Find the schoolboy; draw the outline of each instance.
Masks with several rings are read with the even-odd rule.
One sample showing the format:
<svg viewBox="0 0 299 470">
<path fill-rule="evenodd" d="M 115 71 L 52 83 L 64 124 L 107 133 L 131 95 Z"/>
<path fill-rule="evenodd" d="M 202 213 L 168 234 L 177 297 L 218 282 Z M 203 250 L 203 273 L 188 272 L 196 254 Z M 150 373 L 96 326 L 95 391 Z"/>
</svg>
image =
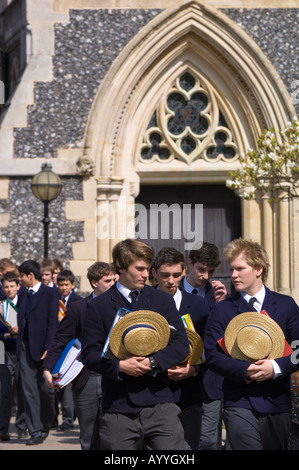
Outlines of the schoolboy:
<svg viewBox="0 0 299 470">
<path fill-rule="evenodd" d="M 105 262 L 95 262 L 87 269 L 87 277 L 93 292 L 87 297 L 76 302 L 72 302 L 68 309 L 67 314 L 62 321 L 59 328 L 56 333 L 53 341 L 44 362 L 44 375 L 47 385 L 51 388 L 55 388 L 51 371 L 64 348 L 71 339 L 78 338 L 81 342 L 83 324 L 85 319 L 87 303 L 92 299 L 102 294 L 107 290 L 115 283 L 117 276 L 112 265 Z M 97 373 L 88 371 L 85 366 L 78 376 L 72 381 L 72 389 L 74 404 L 79 423 L 80 431 L 80 442 L 82 450 L 99 450 L 99 418 L 101 407 L 102 396 L 101 385 L 101 375 Z"/>
<path fill-rule="evenodd" d="M 75 284 L 75 277 L 72 271 L 68 270 L 63 270 L 58 274 L 57 279 L 57 285 L 60 293 L 61 299 L 64 302 L 65 306 L 66 306 L 72 302 L 78 300 L 82 299 L 83 298 L 74 292 Z"/>
<path fill-rule="evenodd" d="M 216 304 L 212 310 L 206 325 L 205 340 L 206 359 L 210 368 L 224 377 L 223 394 L 224 418 L 227 434 L 232 450 L 287 450 L 291 423 L 292 404 L 290 382 L 290 374 L 298 369 L 297 361 L 293 361 L 292 354 L 274 359 L 269 356 L 253 362 L 237 359 L 228 355 L 219 346 L 218 340 L 222 338 L 230 321 L 243 313 L 257 311 L 263 317 L 263 310 L 279 325 L 288 344 L 298 340 L 299 334 L 299 308 L 292 297 L 275 292 L 265 286 L 270 265 L 268 255 L 264 248 L 259 244 L 250 240 L 239 238 L 230 242 L 224 250 L 224 257 L 229 261 L 232 281 L 236 292 L 233 296 Z"/>
<path fill-rule="evenodd" d="M 8 332 L 0 331 L 0 340 L 4 341 L 5 349 L 5 364 L 0 364 L 0 439 L 3 441 L 10 439 L 9 432 L 9 426 L 12 412 L 13 386 L 15 385 L 17 392 L 17 399 L 18 407 L 15 425 L 18 431 L 19 438 L 26 434 L 26 425 L 24 415 L 21 387 L 19 377 L 19 366 L 16 355 L 16 343 L 17 325 L 12 325 Z M 15 272 L 9 271 L 4 274 L 2 281 L 2 288 L 6 297 L 13 305 L 16 309 L 19 307 L 20 299 L 19 293 L 20 287 L 19 275 Z"/>
<path fill-rule="evenodd" d="M 195 329 L 203 341 L 204 335 L 205 324 L 210 311 L 208 302 L 200 296 L 190 294 L 184 291 L 179 288 L 180 281 L 184 274 L 185 266 L 184 255 L 172 247 L 163 247 L 157 254 L 152 264 L 152 273 L 157 282 L 157 288 L 172 295 L 176 303 L 177 308 L 181 316 L 189 314 L 193 323 Z M 201 431 L 202 401 L 202 381 L 199 366 L 193 364 L 185 363 L 168 369 L 168 375 L 171 380 L 170 384 L 174 400 L 181 410 L 180 418 L 184 429 L 184 433 L 186 444 L 186 449 L 198 450 Z"/>
<path fill-rule="evenodd" d="M 82 299 L 82 297 L 74 292 L 75 284 L 75 276 L 71 270 L 64 270 L 59 272 L 57 278 L 57 286 L 59 290 L 60 296 L 60 300 L 64 303 L 65 307 L 65 311 L 66 313 L 71 303 Z M 74 414 L 74 406 L 73 397 L 71 389 L 71 385 L 68 385 L 61 390 L 56 390 L 55 393 L 57 401 L 61 401 L 61 408 L 63 421 L 61 425 L 56 429 L 59 431 L 65 431 L 69 429 L 73 428 Z M 61 315 L 58 319 L 61 320 Z"/>
<path fill-rule="evenodd" d="M 58 312 L 59 306 L 58 297 L 54 289 L 44 285 L 41 280 L 40 264 L 34 260 L 26 260 L 19 267 L 21 283 L 28 289 L 21 301 L 18 313 L 18 326 L 17 355 L 20 362 L 20 371 L 24 396 L 24 403 L 27 423 L 31 437 L 25 445 L 41 444 L 46 437 L 55 417 L 54 396 L 53 390 L 48 390 L 43 378 L 43 362 L 58 326 Z"/>
<path fill-rule="evenodd" d="M 184 448 L 184 433 L 179 417 L 179 408 L 174 404 L 167 373 L 167 369 L 179 363 L 189 354 L 189 347 L 187 337 L 173 298 L 169 294 L 160 291 L 146 284 L 150 265 L 154 257 L 154 252 L 149 246 L 139 240 L 127 239 L 116 244 L 112 251 L 113 264 L 120 279 L 106 292 L 88 302 L 82 337 L 82 361 L 88 369 L 102 374 L 103 412 L 101 417 L 100 436 L 101 450 L 142 450 L 144 445 L 154 450 L 176 450 Z M 133 311 L 146 310 L 158 313 L 166 318 L 169 323 L 177 329 L 168 346 L 149 357 L 130 356 L 120 360 L 101 358 L 101 354 L 116 313 L 119 308 L 126 308 Z M 134 304 L 130 296 L 135 290 L 139 294 Z M 158 373 L 153 376 L 152 371 Z"/>
</svg>

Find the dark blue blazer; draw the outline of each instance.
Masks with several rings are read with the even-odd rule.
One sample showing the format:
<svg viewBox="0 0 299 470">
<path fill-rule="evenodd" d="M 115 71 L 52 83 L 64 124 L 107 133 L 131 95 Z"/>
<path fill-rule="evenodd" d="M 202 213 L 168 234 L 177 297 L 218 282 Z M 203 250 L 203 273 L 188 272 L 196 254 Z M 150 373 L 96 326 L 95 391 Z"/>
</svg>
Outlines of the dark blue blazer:
<svg viewBox="0 0 299 470">
<path fill-rule="evenodd" d="M 201 376 L 204 389 L 205 393 L 210 400 L 217 400 L 222 399 L 222 387 L 223 379 L 220 375 L 216 374 L 208 368 L 206 363 L 203 363 L 200 367 Z M 205 294 L 204 298 L 208 303 L 211 310 L 216 303 L 214 295 L 214 291 L 210 282 L 206 284 Z M 181 289 L 184 286 L 183 281 L 184 277 L 181 282 Z"/>
<path fill-rule="evenodd" d="M 71 292 L 68 299 L 67 304 L 67 309 L 69 308 L 70 304 L 77 301 L 82 299 L 82 297 L 74 292 L 75 291 L 71 291 Z M 62 298 L 61 294 L 60 293 L 60 298 Z"/>
<path fill-rule="evenodd" d="M 5 298 L 6 300 L 6 295 L 3 290 L 2 287 L 2 283 L 0 286 L 0 301 L 4 300 Z"/>
<path fill-rule="evenodd" d="M 180 315 L 190 314 L 194 326 L 197 333 L 201 336 L 203 341 L 204 338 L 205 325 L 210 311 L 208 303 L 205 299 L 197 295 L 190 294 L 185 291 L 182 291 L 182 299 L 179 311 Z M 173 393 L 174 402 L 185 406 L 195 404 L 202 405 L 202 378 L 200 374 L 199 375 L 182 380 L 176 381 L 170 381 L 171 389 Z"/>
<path fill-rule="evenodd" d="M 39 361 L 44 351 L 49 349 L 50 346 L 58 326 L 58 316 L 59 300 L 57 292 L 52 288 L 42 284 L 36 294 L 33 294 L 30 311 L 28 312 L 27 319 L 28 343 L 31 356 L 34 361 Z M 23 297 L 19 308 L 18 317 L 18 328 L 17 351 L 18 358 L 20 351 L 20 347 L 24 337 L 24 332 L 26 320 L 26 311 L 27 293 Z"/>
<path fill-rule="evenodd" d="M 0 340 L 4 342 L 5 346 L 5 351 L 12 351 L 16 352 L 16 342 L 17 340 L 13 338 L 5 339 L 4 337 L 5 333 L 4 331 L 0 331 Z M 18 292 L 18 301 L 16 306 L 18 310 L 20 306 L 20 305 L 22 301 L 23 297 L 27 295 L 27 291 L 22 284 Z M 6 298 L 6 294 L 3 299 L 0 299 L 0 301 L 5 300 Z M 13 325 L 11 326 L 15 326 L 17 325 Z"/>
<path fill-rule="evenodd" d="M 261 382 L 253 381 L 249 383 L 246 379 L 246 373 L 249 363 L 245 361 L 234 359 L 224 353 L 218 344 L 218 340 L 224 336 L 225 329 L 232 318 L 239 314 L 252 310 L 249 305 L 237 292 L 230 298 L 215 304 L 208 319 L 205 334 L 205 350 L 208 367 L 224 377 L 223 387 L 224 407 L 234 406 L 252 408 L 261 413 L 291 412 L 290 374 L 298 369 L 298 364 L 291 360 L 291 356 L 275 359 L 283 373 L 280 377 Z M 289 344 L 294 340 L 299 340 L 299 308 L 291 297 L 274 292 L 266 288 L 266 296 L 262 307 L 281 327 Z"/>
<path fill-rule="evenodd" d="M 89 370 L 102 373 L 103 411 L 127 413 L 137 413 L 145 406 L 152 406 L 159 403 L 173 402 L 172 394 L 169 385 L 167 369 L 177 364 L 188 356 L 189 346 L 184 326 L 177 310 L 172 296 L 146 285 L 142 290 L 136 303 L 132 307 L 120 293 L 114 284 L 109 290 L 88 302 L 82 337 L 82 361 Z M 133 377 L 119 372 L 119 360 L 101 358 L 102 350 L 111 328 L 117 311 L 121 306 L 133 310 L 150 310 L 158 313 L 165 317 L 169 324 L 176 328 L 176 332 L 166 347 L 153 355 L 161 367 L 161 373 L 154 377 L 149 374 L 145 374 L 139 377 Z"/>
<path fill-rule="evenodd" d="M 43 363 L 44 367 L 51 370 L 53 369 L 62 352 L 70 340 L 77 338 L 81 341 L 82 337 L 82 332 L 86 311 L 87 303 L 92 299 L 92 295 L 70 303 L 65 316 L 60 323 L 46 357 Z M 84 367 L 78 376 L 74 380 L 72 383 L 78 388 L 82 388 L 85 384 L 90 374 L 88 370 Z"/>
</svg>

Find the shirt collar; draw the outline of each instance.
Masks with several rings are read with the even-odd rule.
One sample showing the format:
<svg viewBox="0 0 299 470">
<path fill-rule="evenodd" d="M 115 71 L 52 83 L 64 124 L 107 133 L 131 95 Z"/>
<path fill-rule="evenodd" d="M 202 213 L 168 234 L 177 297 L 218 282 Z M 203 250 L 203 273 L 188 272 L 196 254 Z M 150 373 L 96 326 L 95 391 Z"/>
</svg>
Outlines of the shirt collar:
<svg viewBox="0 0 299 470">
<path fill-rule="evenodd" d="M 116 282 L 116 286 L 120 293 L 121 293 L 131 304 L 132 300 L 129 294 L 130 294 L 131 291 L 132 293 L 132 289 L 130 289 L 123 285 L 118 281 Z M 134 291 L 138 291 L 138 293 L 140 293 L 140 289 L 133 289 Z"/>
<path fill-rule="evenodd" d="M 247 303 L 253 297 L 257 298 L 254 306 L 259 312 L 261 311 L 265 296 L 265 286 L 263 285 L 261 290 L 254 295 L 254 296 L 247 294 L 243 293 L 245 292 L 240 292 L 241 295 Z"/>
<path fill-rule="evenodd" d="M 18 302 L 18 295 L 17 293 L 13 300 L 9 301 L 15 306 L 16 306 Z"/>
<path fill-rule="evenodd" d="M 32 287 L 29 288 L 31 289 L 35 292 L 33 293 L 37 293 L 37 292 L 39 289 L 41 285 L 41 282 L 38 283 Z"/>
<path fill-rule="evenodd" d="M 181 304 L 182 298 L 182 293 L 178 287 L 177 289 L 174 295 L 173 294 L 174 302 L 175 300 L 177 310 L 179 310 Z"/>
<path fill-rule="evenodd" d="M 62 297 L 65 301 L 65 303 L 66 305 L 68 301 L 70 296 L 71 292 L 66 296 L 61 296 L 61 299 Z"/>
<path fill-rule="evenodd" d="M 205 296 L 206 285 L 201 286 L 197 287 L 194 287 L 188 282 L 186 277 L 185 276 L 183 283 L 184 281 L 184 290 L 189 293 L 192 293 L 193 290 L 196 289 L 198 294 L 203 297 Z"/>
</svg>

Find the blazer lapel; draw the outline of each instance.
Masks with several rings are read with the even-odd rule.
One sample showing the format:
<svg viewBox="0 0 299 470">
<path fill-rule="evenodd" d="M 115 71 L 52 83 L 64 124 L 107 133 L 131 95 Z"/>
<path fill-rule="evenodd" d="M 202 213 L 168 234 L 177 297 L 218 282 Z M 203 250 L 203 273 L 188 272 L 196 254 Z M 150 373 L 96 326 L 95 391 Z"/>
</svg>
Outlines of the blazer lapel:
<svg viewBox="0 0 299 470">
<path fill-rule="evenodd" d="M 272 291 L 265 287 L 266 291 L 266 293 L 264 301 L 261 309 L 267 311 L 272 318 L 276 316 L 277 310 L 276 306 L 277 302 L 274 296 Z M 234 294 L 233 299 L 233 306 L 237 311 L 239 313 L 243 313 L 251 311 L 255 311 L 243 298 L 240 294 L 238 292 Z"/>
<path fill-rule="evenodd" d="M 233 306 L 236 310 L 238 314 L 241 313 L 249 312 L 250 311 L 254 311 L 254 310 L 244 299 L 240 294 L 239 292 L 236 292 L 233 297 Z"/>
<path fill-rule="evenodd" d="M 38 303 L 38 301 L 42 295 L 42 292 L 44 288 L 43 284 L 41 284 L 39 289 L 38 290 L 35 294 L 32 294 L 31 299 L 31 305 L 30 310 L 32 311 Z"/>
<path fill-rule="evenodd" d="M 182 298 L 179 311 L 189 311 L 191 307 L 190 300 L 189 301 L 190 297 L 188 295 L 184 295 L 184 292 L 186 291 L 181 291 L 182 295 Z"/>
<path fill-rule="evenodd" d="M 116 314 L 118 308 L 120 307 L 119 302 L 119 296 L 121 296 L 121 295 L 118 291 L 115 284 L 109 289 L 109 291 L 113 307 L 113 308 L 115 311 Z"/>
<path fill-rule="evenodd" d="M 149 287 L 146 285 L 145 285 L 141 292 L 141 293 L 137 301 L 138 310 L 150 310 L 151 302 L 151 296 Z"/>
<path fill-rule="evenodd" d="M 209 281 L 206 285 L 205 295 L 205 299 L 207 300 L 209 304 L 213 304 L 215 302 L 214 291 L 210 282 Z"/>
<path fill-rule="evenodd" d="M 277 310 L 277 301 L 272 291 L 265 287 L 266 292 L 264 301 L 262 306 L 262 310 L 265 310 L 271 317 L 271 318 L 275 319 L 275 316 L 276 318 L 278 313 Z"/>
</svg>

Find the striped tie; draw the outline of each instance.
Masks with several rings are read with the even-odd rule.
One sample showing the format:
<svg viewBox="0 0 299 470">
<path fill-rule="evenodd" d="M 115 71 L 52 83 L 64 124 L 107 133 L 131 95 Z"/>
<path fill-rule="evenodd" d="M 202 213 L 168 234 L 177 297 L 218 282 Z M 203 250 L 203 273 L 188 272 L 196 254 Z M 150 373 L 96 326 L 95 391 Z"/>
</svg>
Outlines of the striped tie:
<svg viewBox="0 0 299 470">
<path fill-rule="evenodd" d="M 258 311 L 254 308 L 254 304 L 257 299 L 255 297 L 252 297 L 251 299 L 250 297 L 249 304 L 255 311 Z"/>
</svg>

